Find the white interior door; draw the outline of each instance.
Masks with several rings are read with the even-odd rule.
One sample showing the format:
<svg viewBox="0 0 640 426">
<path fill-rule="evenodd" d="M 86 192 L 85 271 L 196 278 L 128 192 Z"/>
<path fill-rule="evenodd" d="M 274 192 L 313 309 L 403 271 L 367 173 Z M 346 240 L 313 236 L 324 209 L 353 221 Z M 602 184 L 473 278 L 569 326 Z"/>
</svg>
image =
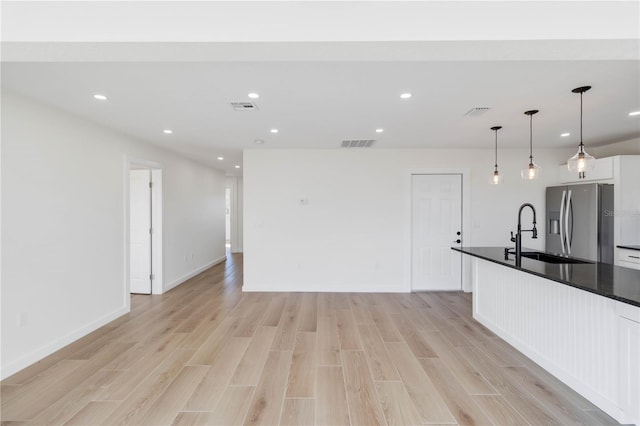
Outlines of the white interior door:
<svg viewBox="0 0 640 426">
<path fill-rule="evenodd" d="M 151 294 L 152 289 L 151 282 L 152 261 L 151 252 L 151 229 L 152 225 L 151 220 L 151 190 L 150 186 L 151 178 L 151 170 L 130 170 L 130 177 L 130 290 L 131 293 L 136 293 Z"/>
<path fill-rule="evenodd" d="M 442 175 L 412 175 L 412 290 L 416 291 L 429 290 L 456 291 L 462 289 L 461 270 L 461 253 L 451 250 L 451 246 L 460 246 L 457 240 L 461 240 L 462 222 L 462 176 L 458 174 L 450 174 Z"/>
</svg>

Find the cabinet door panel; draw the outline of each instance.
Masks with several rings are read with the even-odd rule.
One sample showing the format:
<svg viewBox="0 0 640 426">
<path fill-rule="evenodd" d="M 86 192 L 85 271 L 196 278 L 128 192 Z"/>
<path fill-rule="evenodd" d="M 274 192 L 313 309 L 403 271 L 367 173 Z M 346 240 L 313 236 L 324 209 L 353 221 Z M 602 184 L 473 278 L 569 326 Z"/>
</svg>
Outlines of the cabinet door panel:
<svg viewBox="0 0 640 426">
<path fill-rule="evenodd" d="M 631 320 L 620 316 L 618 320 L 619 339 L 618 386 L 619 404 L 624 414 L 623 423 L 640 424 L 640 323 Z"/>
</svg>

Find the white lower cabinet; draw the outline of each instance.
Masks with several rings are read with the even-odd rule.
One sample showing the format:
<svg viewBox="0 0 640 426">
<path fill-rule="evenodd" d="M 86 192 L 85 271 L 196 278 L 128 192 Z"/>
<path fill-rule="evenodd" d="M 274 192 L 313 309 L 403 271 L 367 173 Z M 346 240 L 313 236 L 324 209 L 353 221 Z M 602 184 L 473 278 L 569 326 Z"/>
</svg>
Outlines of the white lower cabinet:
<svg viewBox="0 0 640 426">
<path fill-rule="evenodd" d="M 618 420 L 622 423 L 640 425 L 640 314 L 632 309 L 628 309 L 624 306 L 619 306 L 618 329 L 618 399 L 623 418 Z"/>
<path fill-rule="evenodd" d="M 479 259 L 473 259 L 473 314 L 474 318 L 621 423 L 640 425 L 640 307 L 614 300 L 490 262 Z"/>
<path fill-rule="evenodd" d="M 618 248 L 618 265 L 629 268 L 640 270 L 640 251 L 635 250 L 625 249 Z"/>
<path fill-rule="evenodd" d="M 623 261 L 620 261 L 618 266 L 620 266 L 628 268 L 640 270 L 640 264 Z"/>
</svg>

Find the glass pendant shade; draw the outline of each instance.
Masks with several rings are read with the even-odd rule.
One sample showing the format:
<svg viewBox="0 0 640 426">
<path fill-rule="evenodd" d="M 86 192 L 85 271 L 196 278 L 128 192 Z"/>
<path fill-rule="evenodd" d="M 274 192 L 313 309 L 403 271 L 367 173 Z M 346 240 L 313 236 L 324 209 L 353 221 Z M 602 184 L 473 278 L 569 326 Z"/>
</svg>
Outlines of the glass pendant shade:
<svg viewBox="0 0 640 426">
<path fill-rule="evenodd" d="M 579 174 L 579 178 L 585 178 L 585 172 L 593 170 L 595 166 L 595 158 L 587 153 L 584 148 L 582 132 L 583 128 L 583 93 L 589 90 L 592 86 L 584 86 L 573 89 L 572 92 L 580 94 L 580 142 L 577 153 L 567 161 L 567 166 L 569 171 L 576 172 Z"/>
<path fill-rule="evenodd" d="M 538 178 L 540 173 L 540 168 L 536 163 L 532 162 L 530 162 L 527 168 L 522 169 L 521 171 L 521 175 L 522 179 L 532 180 Z"/>
<path fill-rule="evenodd" d="M 532 137 L 533 133 L 532 128 L 532 121 L 533 115 L 539 112 L 538 110 L 531 110 L 524 113 L 524 114 L 529 116 L 530 120 L 530 150 L 529 163 L 527 167 L 521 170 L 521 175 L 522 179 L 529 180 L 538 179 L 540 172 L 540 167 L 533 161 L 532 144 Z"/>
<path fill-rule="evenodd" d="M 503 178 L 502 175 L 499 174 L 498 170 L 495 170 L 491 176 L 490 181 L 491 184 L 496 185 L 500 184 L 503 182 Z"/>
<path fill-rule="evenodd" d="M 491 184 L 496 185 L 502 183 L 502 174 L 501 176 L 498 170 L 497 157 L 497 131 L 503 127 L 499 126 L 495 126 L 490 129 L 495 132 L 495 159 L 494 170 L 491 176 L 490 181 Z"/>
<path fill-rule="evenodd" d="M 595 165 L 595 158 L 584 151 L 583 146 L 581 146 L 577 153 L 572 157 L 568 160 L 567 165 L 569 170 L 575 172 L 582 173 L 593 170 Z"/>
</svg>

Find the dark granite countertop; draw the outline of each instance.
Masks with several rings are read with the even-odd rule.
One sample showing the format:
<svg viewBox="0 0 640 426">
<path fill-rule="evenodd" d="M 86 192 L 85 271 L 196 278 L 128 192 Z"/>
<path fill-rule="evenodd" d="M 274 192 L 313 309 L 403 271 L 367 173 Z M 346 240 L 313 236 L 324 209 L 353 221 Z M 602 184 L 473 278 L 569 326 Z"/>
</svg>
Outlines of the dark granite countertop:
<svg viewBox="0 0 640 426">
<path fill-rule="evenodd" d="M 514 255 L 509 255 L 509 259 L 505 261 L 504 252 L 504 247 L 451 247 L 454 250 L 492 262 L 551 280 L 602 296 L 640 307 L 640 270 L 633 269 L 602 263 L 576 264 L 553 264 L 522 257 L 521 266 L 515 266 Z M 523 251 L 538 251 L 523 248 Z"/>
<path fill-rule="evenodd" d="M 619 245 L 616 247 L 620 248 L 633 250 L 640 251 L 640 245 Z"/>
</svg>

